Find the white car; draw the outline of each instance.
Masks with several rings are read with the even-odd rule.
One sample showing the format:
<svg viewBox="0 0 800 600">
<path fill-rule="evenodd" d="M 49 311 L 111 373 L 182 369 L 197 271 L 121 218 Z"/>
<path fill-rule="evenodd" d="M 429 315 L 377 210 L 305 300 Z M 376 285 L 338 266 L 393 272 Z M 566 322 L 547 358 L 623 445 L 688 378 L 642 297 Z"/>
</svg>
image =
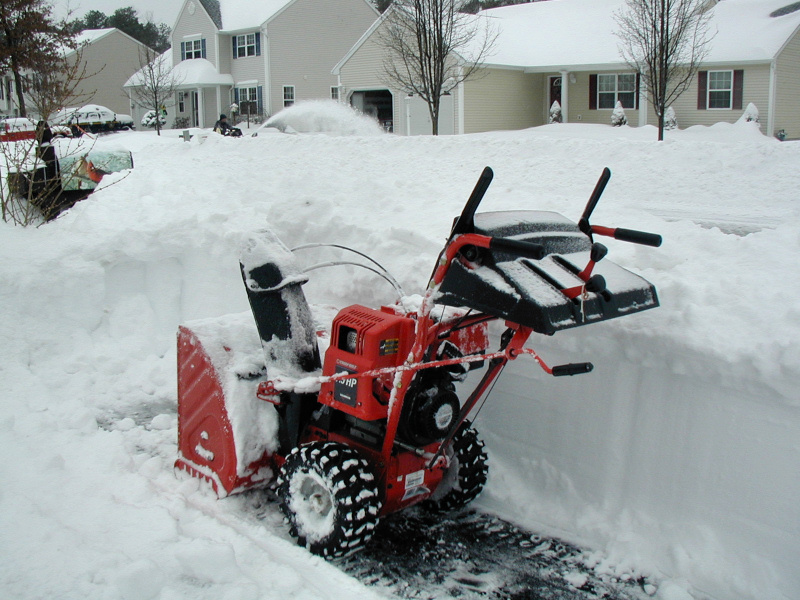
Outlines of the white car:
<svg viewBox="0 0 800 600">
<path fill-rule="evenodd" d="M 117 114 L 105 106 L 91 104 L 78 108 L 72 108 L 62 109 L 53 119 L 54 123 L 68 126 L 72 129 L 73 135 L 80 135 L 85 132 L 97 133 L 103 131 L 113 131 L 133 128 L 133 118 L 129 115 Z"/>
</svg>

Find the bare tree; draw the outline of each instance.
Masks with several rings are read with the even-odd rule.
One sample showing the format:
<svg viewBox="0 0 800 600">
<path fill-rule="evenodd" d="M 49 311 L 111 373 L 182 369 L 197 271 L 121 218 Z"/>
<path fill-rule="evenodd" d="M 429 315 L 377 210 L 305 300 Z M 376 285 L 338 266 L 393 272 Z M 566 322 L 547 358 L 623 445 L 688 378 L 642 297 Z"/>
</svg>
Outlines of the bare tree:
<svg viewBox="0 0 800 600">
<path fill-rule="evenodd" d="M 166 106 L 174 104 L 173 99 L 178 87 L 182 83 L 173 72 L 169 50 L 159 56 L 150 47 L 140 51 L 139 56 L 140 69 L 131 79 L 131 94 L 133 99 L 147 110 L 156 111 L 155 126 L 159 136 L 161 128 L 161 121 L 159 117 Z"/>
<path fill-rule="evenodd" d="M 25 92 L 27 85 L 27 73 L 44 73 L 51 72 L 53 63 L 58 61 L 63 54 L 63 47 L 75 47 L 74 36 L 65 21 L 56 22 L 52 15 L 52 6 L 45 0 L 3 0 L 0 4 L 0 69 L 9 68 L 14 78 L 18 109 L 21 117 L 27 116 Z"/>
<path fill-rule="evenodd" d="M 658 140 L 663 141 L 665 111 L 690 85 L 701 63 L 707 55 L 711 39 L 709 35 L 710 0 L 626 0 L 626 6 L 613 15 L 620 29 L 615 33 L 620 40 L 619 51 L 626 63 L 640 75 L 658 120 Z"/>
<path fill-rule="evenodd" d="M 85 104 L 91 100 L 96 90 L 89 91 L 83 90 L 83 83 L 98 72 L 88 73 L 86 63 L 82 58 L 82 48 L 78 48 L 73 52 L 55 59 L 46 68 L 30 74 L 27 78 L 28 85 L 27 92 L 31 107 L 41 120 L 48 121 L 60 110 L 66 107 Z"/>
<path fill-rule="evenodd" d="M 492 49 L 496 36 L 485 19 L 463 12 L 467 0 L 395 0 L 386 14 L 386 22 L 378 42 L 386 49 L 387 55 L 384 64 L 385 83 L 398 87 L 410 94 L 416 94 L 427 103 L 432 123 L 432 134 L 438 135 L 441 96 L 449 93 L 461 83 L 476 75 L 482 63 Z"/>
</svg>

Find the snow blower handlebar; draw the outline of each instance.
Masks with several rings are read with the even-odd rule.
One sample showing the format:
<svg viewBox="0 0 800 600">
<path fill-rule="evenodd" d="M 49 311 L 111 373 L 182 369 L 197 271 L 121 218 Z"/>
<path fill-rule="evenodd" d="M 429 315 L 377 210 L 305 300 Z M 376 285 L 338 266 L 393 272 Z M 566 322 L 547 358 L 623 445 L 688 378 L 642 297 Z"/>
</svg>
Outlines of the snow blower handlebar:
<svg viewBox="0 0 800 600">
<path fill-rule="evenodd" d="M 640 231 L 621 228 L 613 228 L 590 225 L 589 219 L 597 204 L 611 176 L 610 168 L 605 167 L 588 201 L 584 211 L 578 223 L 579 229 L 591 239 L 594 234 L 610 237 L 623 241 L 656 247 L 661 246 L 662 240 L 661 235 Z"/>
</svg>

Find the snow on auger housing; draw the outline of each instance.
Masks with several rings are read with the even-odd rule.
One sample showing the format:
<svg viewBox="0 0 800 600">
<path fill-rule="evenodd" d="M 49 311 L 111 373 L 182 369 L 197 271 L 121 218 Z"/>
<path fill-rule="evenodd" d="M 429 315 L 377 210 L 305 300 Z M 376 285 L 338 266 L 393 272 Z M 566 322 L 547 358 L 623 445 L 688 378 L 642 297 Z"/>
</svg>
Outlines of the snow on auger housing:
<svg viewBox="0 0 800 600">
<path fill-rule="evenodd" d="M 329 346 L 321 357 L 314 317 L 300 287 L 308 280 L 292 253 L 268 230 L 253 236 L 239 261 L 252 312 L 199 321 L 180 328 L 178 338 L 179 455 L 176 467 L 209 481 L 220 496 L 276 482 L 280 505 L 298 542 L 314 553 L 329 557 L 346 555 L 368 542 L 380 517 L 422 502 L 436 510 L 458 510 L 478 496 L 487 480 L 487 457 L 478 435 L 467 418 L 509 361 L 527 353 L 549 374 L 559 376 L 589 373 L 593 366 L 587 362 L 550 366 L 525 344 L 533 332 L 546 335 L 659 306 L 655 289 L 649 282 L 605 259 L 607 248 L 593 239 L 597 234 L 656 247 L 662 242 L 657 234 L 591 225 L 588 221 L 611 175 L 605 168 L 577 224 L 555 212 L 517 211 L 475 213 L 494 175 L 487 166 L 459 216 L 438 259 L 423 299 L 413 312 L 399 305 L 374 309 L 358 305 L 341 309 L 330 327 Z M 483 371 L 471 394 L 459 399 L 455 386 L 478 368 Z M 504 322 L 497 350 L 489 350 L 488 322 Z M 381 266 L 370 259 L 380 275 L 397 285 Z"/>
</svg>

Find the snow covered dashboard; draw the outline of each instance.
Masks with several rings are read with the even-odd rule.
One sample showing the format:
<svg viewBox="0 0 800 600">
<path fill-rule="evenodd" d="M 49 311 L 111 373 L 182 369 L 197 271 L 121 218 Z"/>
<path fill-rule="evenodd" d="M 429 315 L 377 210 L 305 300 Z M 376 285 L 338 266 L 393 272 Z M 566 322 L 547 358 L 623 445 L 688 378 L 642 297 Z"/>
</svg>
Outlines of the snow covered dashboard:
<svg viewBox="0 0 800 600">
<path fill-rule="evenodd" d="M 496 249 L 481 249 L 476 256 L 454 261 L 442 282 L 436 303 L 454 306 L 464 306 L 532 328 L 536 332 L 549 335 L 561 330 L 626 315 L 658 306 L 658 300 L 654 286 L 644 279 L 608 260 L 599 261 L 592 272 L 602 276 L 604 289 L 589 291 L 578 274 L 585 270 L 590 261 L 592 243 L 588 236 L 580 231 L 577 224 L 557 213 L 548 211 L 501 211 L 474 214 L 474 230 L 477 234 L 540 244 L 544 249 L 545 256 L 539 260 L 521 257 Z M 565 291 L 581 286 L 581 294 L 571 298 Z"/>
</svg>

